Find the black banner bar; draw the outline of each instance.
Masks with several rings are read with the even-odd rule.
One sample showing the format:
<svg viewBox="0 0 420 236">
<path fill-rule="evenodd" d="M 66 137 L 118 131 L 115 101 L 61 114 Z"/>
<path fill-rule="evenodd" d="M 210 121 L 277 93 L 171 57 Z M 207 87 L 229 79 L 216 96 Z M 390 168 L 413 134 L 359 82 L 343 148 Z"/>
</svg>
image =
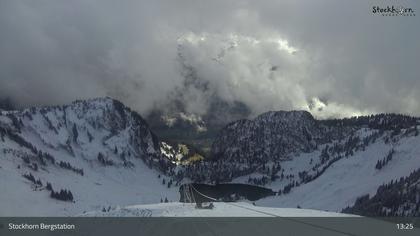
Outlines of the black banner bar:
<svg viewBox="0 0 420 236">
<path fill-rule="evenodd" d="M 150 235 L 175 236 L 204 235 L 249 236 L 308 235 L 312 236 L 347 235 L 353 236 L 358 235 L 416 235 L 420 235 L 420 218 L 408 218 L 404 217 L 396 218 L 337 217 L 327 217 L 323 218 L 315 217 L 245 217 L 241 218 L 235 217 L 187 217 L 160 217 L 156 218 L 112 217 L 100 217 L 96 218 L 84 217 L 10 217 L 0 217 L 0 236 L 17 235 L 64 235 L 91 235 L 98 236 L 119 235 L 123 236 L 136 235 Z"/>
</svg>

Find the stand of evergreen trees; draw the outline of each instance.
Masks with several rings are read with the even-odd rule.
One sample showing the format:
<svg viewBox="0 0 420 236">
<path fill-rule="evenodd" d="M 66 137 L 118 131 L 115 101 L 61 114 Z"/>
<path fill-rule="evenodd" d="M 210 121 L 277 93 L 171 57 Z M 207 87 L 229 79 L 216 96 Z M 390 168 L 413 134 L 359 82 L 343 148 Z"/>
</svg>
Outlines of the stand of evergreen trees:
<svg viewBox="0 0 420 236">
<path fill-rule="evenodd" d="M 345 213 L 355 214 L 365 216 L 372 216 L 376 217 L 381 216 L 391 216 L 420 217 L 419 207 L 420 209 L 420 169 L 415 170 L 417 171 L 412 172 L 409 176 L 380 186 L 377 190 L 376 194 L 370 198 L 369 195 L 365 195 L 358 198 L 353 206 L 347 207 L 341 211 Z"/>
<path fill-rule="evenodd" d="M 74 167 L 69 163 L 67 162 L 60 161 L 59 166 L 62 168 L 70 170 L 83 176 L 84 174 L 83 169 Z"/>
<path fill-rule="evenodd" d="M 23 174 L 23 177 L 30 181 L 34 184 L 38 186 L 42 186 L 42 181 L 40 179 L 36 180 L 34 176 L 33 177 L 32 173 L 28 173 L 30 174 Z"/>
<path fill-rule="evenodd" d="M 114 162 L 112 160 L 108 160 L 101 152 L 99 152 L 97 158 L 97 160 L 101 163 L 106 166 L 110 166 L 114 165 Z"/>
<path fill-rule="evenodd" d="M 395 150 L 393 149 L 391 149 L 385 158 L 381 160 L 378 160 L 375 166 L 376 169 L 380 170 L 391 161 L 395 152 Z"/>
<path fill-rule="evenodd" d="M 395 130 L 412 127 L 420 123 L 420 119 L 415 117 L 399 114 L 378 114 L 376 115 L 360 116 L 348 118 L 341 119 L 337 119 L 321 120 L 320 122 L 327 125 L 343 127 L 348 126 L 366 126 L 370 128 L 384 130 Z"/>
<path fill-rule="evenodd" d="M 59 191 L 55 192 L 51 187 L 51 192 L 50 197 L 58 200 L 65 201 L 73 201 L 73 195 L 70 190 L 62 189 L 58 192 Z"/>
</svg>

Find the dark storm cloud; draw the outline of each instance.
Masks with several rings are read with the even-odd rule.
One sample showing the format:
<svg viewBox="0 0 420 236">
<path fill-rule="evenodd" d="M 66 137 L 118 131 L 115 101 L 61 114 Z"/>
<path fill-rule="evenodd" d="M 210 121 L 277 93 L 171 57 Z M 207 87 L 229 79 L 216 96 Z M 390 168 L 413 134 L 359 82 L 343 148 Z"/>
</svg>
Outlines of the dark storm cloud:
<svg viewBox="0 0 420 236">
<path fill-rule="evenodd" d="M 371 14 L 372 6 L 394 4 L 394 1 L 351 1 L 346 2 L 330 1 L 247 1 L 243 0 L 217 1 L 168 0 L 148 1 L 6 1 L 0 1 L 0 97 L 8 97 L 22 105 L 65 103 L 75 99 L 110 95 L 117 98 L 143 113 L 155 107 L 169 106 L 175 99 L 183 104 L 187 112 L 205 114 L 215 97 L 229 103 L 241 102 L 250 107 L 254 113 L 282 109 L 309 109 L 320 117 L 350 115 L 375 112 L 399 112 L 420 115 L 420 82 L 419 73 L 420 49 L 419 16 L 407 17 L 384 17 Z M 420 7 L 416 0 L 397 2 L 418 11 Z"/>
</svg>

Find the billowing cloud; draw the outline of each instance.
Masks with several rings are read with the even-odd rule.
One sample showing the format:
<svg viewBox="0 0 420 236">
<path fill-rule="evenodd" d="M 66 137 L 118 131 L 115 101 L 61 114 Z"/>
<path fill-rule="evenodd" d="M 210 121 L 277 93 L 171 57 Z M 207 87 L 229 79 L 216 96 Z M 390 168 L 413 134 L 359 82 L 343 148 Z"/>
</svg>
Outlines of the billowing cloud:
<svg viewBox="0 0 420 236">
<path fill-rule="evenodd" d="M 319 117 L 336 117 L 381 112 L 395 112 L 420 115 L 420 83 L 418 63 L 420 59 L 420 33 L 417 29 L 420 16 L 403 16 L 389 17 L 373 15 L 371 11 L 372 7 L 393 3 L 381 1 L 361 1 L 341 2 L 325 0 L 321 2 L 305 1 L 261 1 L 241 0 L 215 1 L 167 0 L 145 1 L 97 1 L 93 0 L 57 1 L 0 1 L 0 97 L 9 97 L 20 106 L 65 103 L 75 99 L 109 95 L 119 99 L 144 114 L 155 108 L 168 109 L 176 102 L 188 113 L 205 114 L 211 107 L 215 99 L 230 104 L 244 103 L 255 114 L 270 110 L 306 109 Z M 404 5 L 420 11 L 419 3 L 407 0 Z"/>
</svg>

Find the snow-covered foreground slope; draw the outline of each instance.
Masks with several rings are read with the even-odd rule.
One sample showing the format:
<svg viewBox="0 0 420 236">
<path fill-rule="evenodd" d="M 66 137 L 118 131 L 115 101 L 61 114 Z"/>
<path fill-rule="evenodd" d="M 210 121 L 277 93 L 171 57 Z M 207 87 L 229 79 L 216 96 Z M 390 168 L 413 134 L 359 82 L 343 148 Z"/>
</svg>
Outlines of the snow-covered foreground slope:
<svg viewBox="0 0 420 236">
<path fill-rule="evenodd" d="M 257 205 L 281 207 L 295 207 L 298 205 L 303 208 L 319 209 L 333 211 L 339 211 L 348 206 L 352 206 L 357 198 L 366 194 L 374 195 L 379 186 L 386 183 L 397 180 L 408 175 L 415 170 L 420 169 L 420 136 L 411 136 L 401 138 L 396 142 L 391 144 L 387 144 L 380 140 L 366 147 L 365 150 L 360 150 L 354 153 L 354 155 L 343 158 L 335 162 L 321 175 L 317 178 L 309 182 L 293 188 L 289 193 L 279 196 L 275 196 L 259 200 Z M 283 163 L 286 175 L 292 174 L 296 175 L 299 171 L 311 169 L 310 160 L 316 160 L 320 154 L 315 152 L 298 156 L 291 160 Z M 391 160 L 380 169 L 374 168 L 379 160 L 383 160 L 388 154 L 391 148 L 395 150 Z M 279 181 L 268 184 L 267 187 L 275 189 L 280 189 L 284 187 L 286 181 Z M 236 182 L 244 181 L 245 176 L 236 180 Z"/>
<path fill-rule="evenodd" d="M 351 215 L 315 210 L 291 208 L 278 208 L 260 207 L 244 202 L 229 203 L 219 202 L 214 203 L 214 209 L 196 209 L 195 204 L 174 202 L 175 203 L 166 203 L 143 205 L 136 205 L 113 209 L 105 212 L 101 211 L 88 212 L 80 216 L 98 217 L 96 216 L 117 217 L 186 217 L 277 217 L 275 216 L 284 217 L 342 217 L 355 216 Z"/>
<path fill-rule="evenodd" d="M 158 173 L 138 163 L 137 168 L 131 170 L 105 169 L 103 168 L 91 169 L 88 164 L 79 163 L 79 166 L 84 168 L 87 173 L 83 176 L 78 176 L 71 173 L 64 173 L 59 169 L 50 169 L 46 172 L 41 171 L 35 174 L 36 178 L 54 183 L 54 188 L 66 188 L 71 190 L 74 196 L 74 202 L 67 202 L 49 198 L 50 193 L 43 188 L 39 188 L 35 189 L 30 182 L 22 177 L 23 172 L 15 167 L 19 164 L 13 161 L 9 162 L 2 162 L 0 170 L 0 184 L 1 188 L 0 199 L 0 216 L 71 216 L 89 210 L 99 210 L 111 206 L 128 205 L 142 203 L 155 203 L 166 197 L 170 200 L 174 201 L 179 199 L 178 187 L 167 188 L 157 177 Z"/>
</svg>

